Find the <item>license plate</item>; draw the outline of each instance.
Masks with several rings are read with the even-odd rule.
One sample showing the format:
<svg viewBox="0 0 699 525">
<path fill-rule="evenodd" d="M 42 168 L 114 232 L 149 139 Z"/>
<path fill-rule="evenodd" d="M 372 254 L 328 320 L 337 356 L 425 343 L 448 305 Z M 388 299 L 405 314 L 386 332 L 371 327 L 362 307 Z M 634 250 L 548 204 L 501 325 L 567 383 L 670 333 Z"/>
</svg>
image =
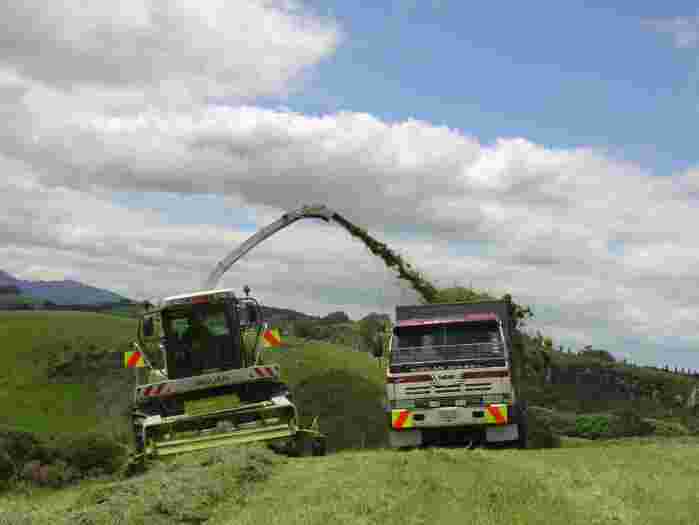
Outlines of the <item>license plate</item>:
<svg viewBox="0 0 699 525">
<path fill-rule="evenodd" d="M 439 419 L 443 421 L 452 421 L 456 420 L 457 416 L 457 411 L 452 409 L 453 410 L 440 410 L 439 413 Z"/>
<path fill-rule="evenodd" d="M 235 394 L 228 394 L 230 395 L 225 395 L 191 401 L 185 401 L 185 413 L 189 415 L 196 415 L 238 407 L 241 403 L 240 398 Z"/>
<path fill-rule="evenodd" d="M 519 438 L 518 425 L 513 424 L 494 427 L 486 427 L 486 441 L 491 442 L 498 442 L 513 441 Z"/>
</svg>

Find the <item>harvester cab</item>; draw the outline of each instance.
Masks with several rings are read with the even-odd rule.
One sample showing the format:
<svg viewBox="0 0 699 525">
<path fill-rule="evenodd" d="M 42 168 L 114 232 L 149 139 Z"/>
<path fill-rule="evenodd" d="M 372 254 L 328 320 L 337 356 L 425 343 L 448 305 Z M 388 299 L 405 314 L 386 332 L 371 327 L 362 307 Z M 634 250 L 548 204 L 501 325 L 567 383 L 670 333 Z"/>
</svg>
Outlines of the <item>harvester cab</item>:
<svg viewBox="0 0 699 525">
<path fill-rule="evenodd" d="M 144 314 L 141 325 L 139 341 L 148 355 L 157 365 L 153 372 L 174 379 L 251 366 L 257 361 L 256 345 L 262 325 L 262 316 L 259 306 L 255 300 L 249 297 L 238 300 L 232 290 L 213 290 L 165 298 L 160 308 Z M 257 330 L 253 343 L 249 344 L 251 330 Z"/>
<path fill-rule="evenodd" d="M 290 454 L 323 454 L 325 450 L 324 438 L 314 429 L 300 429 L 298 413 L 286 384 L 280 380 L 280 370 L 277 364 L 261 364 L 259 349 L 264 323 L 260 306 L 255 299 L 248 296 L 239 299 L 231 289 L 215 289 L 165 298 L 157 307 L 146 310 L 139 323 L 138 342 L 129 358 L 142 361 L 143 367 L 136 367 L 137 383 L 134 394 L 132 419 L 137 458 L 154 458 L 228 445 L 263 441 L 278 451 Z"/>
</svg>

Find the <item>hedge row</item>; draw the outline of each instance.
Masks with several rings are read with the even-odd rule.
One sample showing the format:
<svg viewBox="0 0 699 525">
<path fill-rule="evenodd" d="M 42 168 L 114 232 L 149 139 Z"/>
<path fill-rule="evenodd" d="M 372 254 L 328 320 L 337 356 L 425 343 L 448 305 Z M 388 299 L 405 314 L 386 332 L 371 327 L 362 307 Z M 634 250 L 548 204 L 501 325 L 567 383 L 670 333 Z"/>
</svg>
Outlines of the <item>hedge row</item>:
<svg viewBox="0 0 699 525">
<path fill-rule="evenodd" d="M 128 458 L 128 448 L 109 436 L 93 433 L 47 438 L 41 438 L 29 432 L 9 427 L 0 427 L 0 486 L 6 488 L 14 482 L 22 479 L 42 485 L 61 486 L 81 479 L 117 473 L 126 463 Z"/>
</svg>

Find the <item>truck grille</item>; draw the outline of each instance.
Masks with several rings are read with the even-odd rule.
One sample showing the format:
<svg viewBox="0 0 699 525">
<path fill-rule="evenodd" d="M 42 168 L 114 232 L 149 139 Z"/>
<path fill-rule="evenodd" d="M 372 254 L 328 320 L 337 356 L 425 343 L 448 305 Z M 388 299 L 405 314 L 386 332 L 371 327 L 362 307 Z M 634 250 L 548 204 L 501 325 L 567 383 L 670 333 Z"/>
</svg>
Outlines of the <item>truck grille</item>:
<svg viewBox="0 0 699 525">
<path fill-rule="evenodd" d="M 435 408 L 444 407 L 469 406 L 476 406 L 499 403 L 508 402 L 512 399 L 509 394 L 487 394 L 476 396 L 461 396 L 457 398 L 452 398 L 420 399 L 415 401 L 415 408 Z"/>
<path fill-rule="evenodd" d="M 474 343 L 454 345 L 440 345 L 409 347 L 405 347 L 393 350 L 392 355 L 392 364 L 397 365 L 412 363 L 430 362 L 461 361 L 485 361 L 497 359 L 504 359 L 506 355 L 505 345 L 501 343 Z"/>
<path fill-rule="evenodd" d="M 411 397 L 417 395 L 430 395 L 441 396 L 449 394 L 473 394 L 477 392 L 481 392 L 485 393 L 493 388 L 491 383 L 484 383 L 458 384 L 436 385 L 429 384 L 406 386 L 400 387 L 401 394 L 407 397 Z"/>
</svg>

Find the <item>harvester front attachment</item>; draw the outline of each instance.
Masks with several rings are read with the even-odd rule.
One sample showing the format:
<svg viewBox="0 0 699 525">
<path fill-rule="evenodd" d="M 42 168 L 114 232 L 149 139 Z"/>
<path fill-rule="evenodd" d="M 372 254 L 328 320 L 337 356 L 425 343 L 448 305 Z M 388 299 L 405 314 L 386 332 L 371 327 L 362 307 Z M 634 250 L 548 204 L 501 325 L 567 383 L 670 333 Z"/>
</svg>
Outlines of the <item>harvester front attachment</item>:
<svg viewBox="0 0 699 525">
<path fill-rule="evenodd" d="M 263 442 L 278 452 L 293 455 L 320 455 L 325 453 L 325 439 L 315 428 L 299 429 L 297 409 L 289 399 L 285 385 L 273 376 L 262 380 L 242 380 L 255 374 L 256 368 L 235 370 L 223 373 L 141 386 L 137 388 L 133 418 L 137 460 L 153 459 L 229 445 Z M 277 371 L 274 367 L 264 367 L 265 373 Z"/>
</svg>

